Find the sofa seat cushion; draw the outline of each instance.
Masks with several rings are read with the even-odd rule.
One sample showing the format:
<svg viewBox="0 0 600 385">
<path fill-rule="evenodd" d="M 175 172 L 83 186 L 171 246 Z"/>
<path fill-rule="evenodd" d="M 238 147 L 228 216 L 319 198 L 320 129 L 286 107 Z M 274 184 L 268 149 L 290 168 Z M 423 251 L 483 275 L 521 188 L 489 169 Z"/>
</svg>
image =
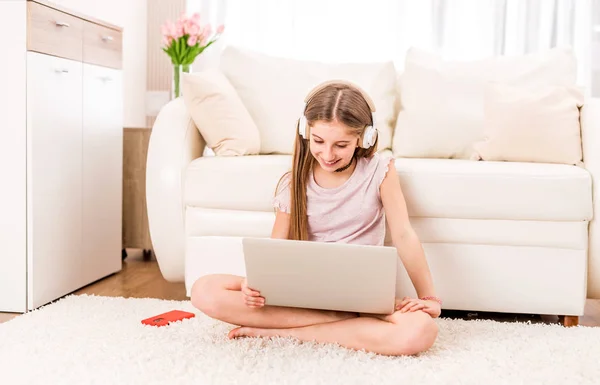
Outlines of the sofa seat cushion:
<svg viewBox="0 0 600 385">
<path fill-rule="evenodd" d="M 590 220 L 592 216 L 592 181 L 589 172 L 581 167 L 558 164 L 460 160 L 456 159 L 412 159 L 402 158 L 396 160 L 395 164 L 399 174 L 410 216 L 421 217 L 475 219 L 500 219 L 556 221 L 581 221 Z"/>
<path fill-rule="evenodd" d="M 398 158 L 395 162 L 409 211 L 411 217 L 451 218 L 462 219 L 498 219 L 554 221 L 586 221 L 592 218 L 592 187 L 591 176 L 585 169 L 575 166 L 556 164 L 479 161 L 446 159 L 416 159 Z M 187 206 L 217 209 L 259 211 L 273 211 L 272 201 L 279 178 L 291 168 L 292 157 L 288 155 L 255 155 L 238 157 L 201 157 L 190 163 L 186 173 L 184 200 Z"/>
<path fill-rule="evenodd" d="M 187 206 L 222 209 L 258 211 L 274 211 L 271 200 L 274 196 L 279 178 L 292 168 L 292 155 L 253 155 L 251 156 L 227 157 L 210 156 L 198 158 L 190 163 L 187 170 L 184 191 L 184 201 Z"/>
</svg>

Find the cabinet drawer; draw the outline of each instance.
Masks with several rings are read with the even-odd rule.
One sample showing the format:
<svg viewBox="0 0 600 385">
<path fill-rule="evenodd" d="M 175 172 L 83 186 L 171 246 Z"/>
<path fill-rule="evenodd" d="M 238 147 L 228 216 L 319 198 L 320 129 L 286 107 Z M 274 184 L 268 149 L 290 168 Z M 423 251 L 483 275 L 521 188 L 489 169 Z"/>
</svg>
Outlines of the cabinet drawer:
<svg viewBox="0 0 600 385">
<path fill-rule="evenodd" d="M 83 25 L 84 21 L 78 18 L 65 13 L 31 1 L 27 1 L 27 50 L 75 60 L 82 60 Z"/>
<path fill-rule="evenodd" d="M 89 22 L 84 22 L 83 45 L 83 61 L 86 63 L 104 66 L 117 69 L 122 69 L 122 32 Z"/>
</svg>

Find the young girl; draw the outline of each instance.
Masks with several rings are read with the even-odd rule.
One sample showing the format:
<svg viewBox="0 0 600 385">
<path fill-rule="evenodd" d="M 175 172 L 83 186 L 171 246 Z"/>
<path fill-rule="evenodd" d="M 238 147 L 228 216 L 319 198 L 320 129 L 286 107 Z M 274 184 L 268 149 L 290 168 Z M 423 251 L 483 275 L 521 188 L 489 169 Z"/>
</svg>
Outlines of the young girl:
<svg viewBox="0 0 600 385">
<path fill-rule="evenodd" d="M 298 122 L 292 170 L 281 178 L 274 200 L 276 217 L 272 233 L 273 238 L 326 242 L 341 242 L 371 245 L 383 245 L 386 219 L 392 240 L 418 294 L 418 298 L 404 298 L 396 301 L 396 312 L 389 316 L 270 306 L 260 293 L 249 288 L 244 277 L 228 275 L 211 275 L 200 278 L 191 289 L 192 304 L 210 317 L 241 326 L 230 331 L 229 338 L 245 336 L 271 336 L 294 337 L 300 340 L 337 343 L 351 349 L 364 350 L 386 355 L 412 355 L 429 349 L 435 341 L 438 331 L 434 318 L 441 314 L 441 301 L 436 297 L 428 265 L 420 242 L 410 224 L 405 202 L 392 157 L 377 153 L 377 137 L 374 102 L 357 86 L 345 81 L 329 81 L 318 86 L 305 98 L 305 108 Z"/>
</svg>

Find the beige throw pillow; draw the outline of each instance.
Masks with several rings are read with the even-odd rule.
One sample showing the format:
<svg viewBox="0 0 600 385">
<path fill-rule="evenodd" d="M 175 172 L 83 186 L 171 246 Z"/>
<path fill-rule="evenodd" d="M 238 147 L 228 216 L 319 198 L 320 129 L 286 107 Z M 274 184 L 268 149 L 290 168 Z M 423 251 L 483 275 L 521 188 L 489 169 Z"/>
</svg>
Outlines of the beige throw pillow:
<svg viewBox="0 0 600 385">
<path fill-rule="evenodd" d="M 517 87 L 505 84 L 491 83 L 486 87 L 484 102 L 484 134 L 486 139 L 474 144 L 475 153 L 473 159 L 496 161 L 503 161 L 557 163 L 578 165 L 582 163 L 581 133 L 579 120 L 581 107 L 583 103 L 583 93 L 579 88 L 572 86 Z"/>
<path fill-rule="evenodd" d="M 399 90 L 402 107 L 398 115 L 393 138 L 393 152 L 396 157 L 471 159 L 473 152 L 473 144 L 483 139 L 483 103 L 485 86 L 490 82 L 495 82 L 529 87 L 533 86 L 550 85 L 573 86 L 576 82 L 577 67 L 575 57 L 571 49 L 555 48 L 534 53 L 514 56 L 499 56 L 478 60 L 460 61 L 444 60 L 441 55 L 430 53 L 412 47 L 407 53 L 404 70 L 399 80 Z"/>
<path fill-rule="evenodd" d="M 204 71 L 182 75 L 182 91 L 185 104 L 193 120 L 206 142 L 208 147 L 214 151 L 216 156 L 237 156 L 258 154 L 260 150 L 260 136 L 258 128 L 230 82 L 221 71 L 214 69 L 209 69 Z"/>
</svg>

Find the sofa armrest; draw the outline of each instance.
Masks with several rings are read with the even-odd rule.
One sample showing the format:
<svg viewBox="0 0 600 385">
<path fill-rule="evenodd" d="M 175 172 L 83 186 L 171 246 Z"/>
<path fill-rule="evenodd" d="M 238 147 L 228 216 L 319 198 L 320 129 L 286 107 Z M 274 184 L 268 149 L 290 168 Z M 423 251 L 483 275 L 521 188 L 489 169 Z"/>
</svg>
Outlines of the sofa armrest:
<svg viewBox="0 0 600 385">
<path fill-rule="evenodd" d="M 153 247 L 161 273 L 166 280 L 176 282 L 184 282 L 185 244 L 185 208 L 183 198 L 183 191 L 186 169 L 191 161 L 201 156 L 206 145 L 185 106 L 182 97 L 170 102 L 161 109 L 153 126 L 149 143 L 146 170 L 146 192 L 148 219 L 150 235 Z"/>
<path fill-rule="evenodd" d="M 600 299 L 600 227 L 597 222 L 600 216 L 600 99 L 596 98 L 588 98 L 581 110 L 581 118 L 583 157 L 585 167 L 592 176 L 593 217 L 589 225 L 588 258 L 588 288 L 587 290 L 588 298 Z"/>
</svg>

